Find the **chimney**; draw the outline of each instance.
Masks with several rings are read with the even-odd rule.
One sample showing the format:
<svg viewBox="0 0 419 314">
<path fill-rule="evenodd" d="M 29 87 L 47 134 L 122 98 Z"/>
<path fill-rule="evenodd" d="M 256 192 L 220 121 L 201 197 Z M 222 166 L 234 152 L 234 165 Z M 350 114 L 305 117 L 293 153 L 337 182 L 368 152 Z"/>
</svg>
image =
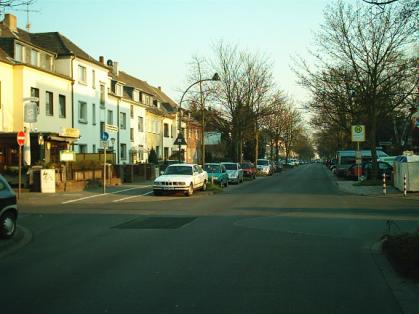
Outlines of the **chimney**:
<svg viewBox="0 0 419 314">
<path fill-rule="evenodd" d="M 15 16 L 11 14 L 5 14 L 5 16 L 3 22 L 12 32 L 17 32 L 17 20 L 16 16 Z"/>
<path fill-rule="evenodd" d="M 118 62 L 113 62 L 112 71 L 113 74 L 117 76 L 119 75 Z"/>
<path fill-rule="evenodd" d="M 99 56 L 99 62 L 102 64 L 104 64 L 104 56 Z"/>
</svg>

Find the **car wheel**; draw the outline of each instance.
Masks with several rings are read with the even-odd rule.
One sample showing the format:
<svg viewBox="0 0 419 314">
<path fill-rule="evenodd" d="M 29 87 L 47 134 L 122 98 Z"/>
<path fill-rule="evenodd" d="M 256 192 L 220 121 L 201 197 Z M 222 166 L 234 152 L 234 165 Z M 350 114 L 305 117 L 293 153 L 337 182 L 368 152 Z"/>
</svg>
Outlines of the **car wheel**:
<svg viewBox="0 0 419 314">
<path fill-rule="evenodd" d="M 7 211 L 1 216 L 0 221 L 0 238 L 7 238 L 5 239 L 11 238 L 14 234 L 16 230 L 16 216 L 11 211 Z"/>
<path fill-rule="evenodd" d="M 192 196 L 194 191 L 193 184 L 194 183 L 191 183 L 186 193 L 186 196 Z"/>
<path fill-rule="evenodd" d="M 207 189 L 207 184 L 206 180 L 204 180 L 203 185 L 201 189 L 201 191 L 206 191 Z"/>
</svg>

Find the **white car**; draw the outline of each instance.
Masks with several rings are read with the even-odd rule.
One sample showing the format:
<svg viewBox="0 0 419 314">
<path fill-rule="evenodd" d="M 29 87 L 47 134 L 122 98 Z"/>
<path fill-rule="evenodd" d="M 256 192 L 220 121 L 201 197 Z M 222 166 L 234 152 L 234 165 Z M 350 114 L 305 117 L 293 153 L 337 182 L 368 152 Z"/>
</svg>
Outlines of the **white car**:
<svg viewBox="0 0 419 314">
<path fill-rule="evenodd" d="M 240 165 L 239 163 L 231 162 L 222 162 L 221 164 L 225 166 L 228 177 L 229 182 L 238 184 L 244 181 L 244 177 L 243 170 Z"/>
<path fill-rule="evenodd" d="M 153 186 L 153 191 L 155 195 L 160 195 L 165 192 L 177 192 L 182 191 L 188 196 L 192 195 L 195 190 L 200 189 L 204 191 L 207 188 L 208 176 L 207 172 L 202 169 L 199 165 L 195 164 L 175 164 L 168 166 L 163 174 L 155 179 Z"/>
<path fill-rule="evenodd" d="M 257 163 L 256 167 L 258 172 L 265 175 L 272 175 L 274 171 L 271 163 L 268 159 L 257 159 Z"/>
</svg>

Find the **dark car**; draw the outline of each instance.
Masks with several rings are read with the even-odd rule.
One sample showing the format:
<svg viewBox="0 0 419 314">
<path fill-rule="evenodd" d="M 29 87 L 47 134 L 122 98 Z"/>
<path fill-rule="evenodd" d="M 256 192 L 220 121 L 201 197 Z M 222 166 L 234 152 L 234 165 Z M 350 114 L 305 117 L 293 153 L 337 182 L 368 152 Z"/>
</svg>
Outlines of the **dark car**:
<svg viewBox="0 0 419 314">
<path fill-rule="evenodd" d="M 243 176 L 247 178 L 254 179 L 256 178 L 256 168 L 253 163 L 249 162 L 243 162 L 242 164 L 241 162 L 241 167 L 243 170 Z"/>
<path fill-rule="evenodd" d="M 389 164 L 388 163 L 379 161 L 378 164 L 378 170 L 376 179 L 382 179 L 384 173 L 387 179 L 387 180 L 391 179 L 391 175 L 393 170 L 393 167 Z M 368 162 L 364 164 L 364 172 L 367 179 L 371 179 L 372 173 L 372 162 Z"/>
<path fill-rule="evenodd" d="M 0 238 L 6 239 L 11 238 L 14 234 L 16 230 L 16 224 L 18 213 L 17 206 L 16 195 L 14 191 L 7 182 L 1 174 L 0 177 Z"/>
</svg>

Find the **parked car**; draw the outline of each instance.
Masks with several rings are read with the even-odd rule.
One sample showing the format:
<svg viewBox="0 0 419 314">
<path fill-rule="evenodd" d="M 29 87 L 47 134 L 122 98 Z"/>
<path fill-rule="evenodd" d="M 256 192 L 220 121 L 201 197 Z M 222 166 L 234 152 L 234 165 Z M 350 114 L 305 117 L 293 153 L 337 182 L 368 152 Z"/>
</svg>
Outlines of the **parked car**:
<svg viewBox="0 0 419 314">
<path fill-rule="evenodd" d="M 273 173 L 273 168 L 269 160 L 267 159 L 257 159 L 257 163 L 256 168 L 257 166 L 257 171 L 265 175 L 272 175 Z"/>
<path fill-rule="evenodd" d="M 207 172 L 202 169 L 199 165 L 195 164 L 174 164 L 168 166 L 163 174 L 155 179 L 153 186 L 153 191 L 155 195 L 160 195 L 165 192 L 184 192 L 186 196 L 191 196 L 195 190 L 199 189 L 204 190 L 207 188 L 208 176 Z"/>
<path fill-rule="evenodd" d="M 391 179 L 391 175 L 393 170 L 393 167 L 389 164 L 385 162 L 378 162 L 378 166 L 377 179 L 382 179 L 384 173 L 387 179 L 387 180 Z M 367 179 L 371 179 L 372 173 L 372 162 L 368 162 L 364 164 L 364 172 Z"/>
<path fill-rule="evenodd" d="M 2 175 L 0 175 L 0 238 L 6 239 L 11 238 L 14 234 L 16 230 L 16 226 L 18 214 L 16 195 L 14 191 Z"/>
<path fill-rule="evenodd" d="M 204 169 L 207 173 L 208 175 L 208 182 L 214 182 L 214 184 L 218 184 L 222 187 L 227 187 L 229 179 L 228 176 L 225 166 L 220 163 L 207 163 L 204 165 Z"/>
<path fill-rule="evenodd" d="M 256 168 L 253 163 L 249 162 L 244 162 L 240 164 L 240 165 L 243 170 L 243 176 L 247 178 L 254 179 L 256 178 Z"/>
<path fill-rule="evenodd" d="M 229 182 L 238 184 L 244 181 L 243 175 L 243 171 L 239 163 L 231 162 L 223 162 L 222 165 L 224 165 L 228 174 Z"/>
<path fill-rule="evenodd" d="M 391 179 L 391 175 L 393 170 L 393 168 L 390 164 L 386 162 L 378 161 L 378 168 L 377 179 L 382 179 L 384 173 L 385 173 L 387 180 Z M 361 165 L 361 171 L 360 175 L 366 177 L 367 179 L 371 179 L 372 165 L 372 161 L 367 161 L 369 162 L 363 162 Z M 348 179 L 353 179 L 357 178 L 356 168 L 356 164 L 352 164 L 347 170 L 345 177 L 350 178 Z"/>
</svg>

